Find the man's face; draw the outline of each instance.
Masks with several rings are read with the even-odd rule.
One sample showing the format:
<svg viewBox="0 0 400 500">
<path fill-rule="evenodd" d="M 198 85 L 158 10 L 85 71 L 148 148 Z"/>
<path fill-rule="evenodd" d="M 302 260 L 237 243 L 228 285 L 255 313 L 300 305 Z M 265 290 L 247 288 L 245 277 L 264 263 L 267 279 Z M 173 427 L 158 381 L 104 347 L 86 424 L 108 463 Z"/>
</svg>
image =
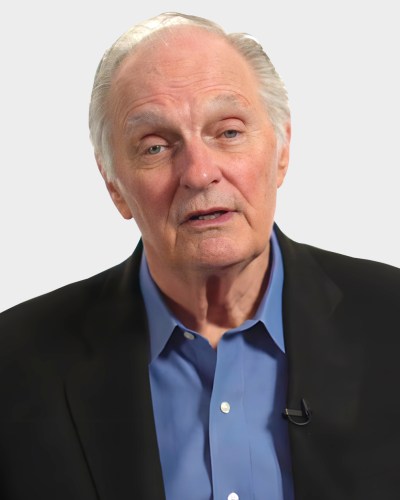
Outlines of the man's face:
<svg viewBox="0 0 400 500">
<path fill-rule="evenodd" d="M 277 139 L 259 95 L 258 82 L 244 58 L 221 38 L 198 28 L 179 27 L 160 41 L 145 44 L 134 54 L 128 57 L 117 71 L 111 86 L 110 98 L 111 140 L 114 156 L 114 178 L 106 183 L 116 206 L 125 218 L 134 218 L 141 232 L 150 268 L 216 270 L 239 264 L 245 265 L 264 252 L 268 252 L 276 200 L 276 191 L 284 179 L 288 161 L 288 146 L 277 148 Z"/>
</svg>

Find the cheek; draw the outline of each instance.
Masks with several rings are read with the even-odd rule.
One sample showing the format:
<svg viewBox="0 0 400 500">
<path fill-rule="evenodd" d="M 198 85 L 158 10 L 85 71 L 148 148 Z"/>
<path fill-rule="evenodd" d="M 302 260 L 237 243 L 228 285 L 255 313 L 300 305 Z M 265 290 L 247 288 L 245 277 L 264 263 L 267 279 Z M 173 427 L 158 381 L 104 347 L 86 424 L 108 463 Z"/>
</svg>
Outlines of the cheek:
<svg viewBox="0 0 400 500">
<path fill-rule="evenodd" d="M 261 155 L 248 156 L 234 166 L 230 174 L 231 182 L 235 184 L 238 189 L 241 193 L 251 205 L 256 204 L 263 203 L 267 197 L 269 199 L 276 189 L 277 179 L 277 174 L 275 162 L 267 154 Z"/>
<path fill-rule="evenodd" d="M 168 215 L 173 198 L 173 193 L 171 187 L 171 183 L 161 175 L 159 173 L 147 171 L 142 171 L 129 180 L 126 190 L 127 197 L 133 216 L 139 227 L 144 226 L 153 226 L 163 222 Z"/>
</svg>

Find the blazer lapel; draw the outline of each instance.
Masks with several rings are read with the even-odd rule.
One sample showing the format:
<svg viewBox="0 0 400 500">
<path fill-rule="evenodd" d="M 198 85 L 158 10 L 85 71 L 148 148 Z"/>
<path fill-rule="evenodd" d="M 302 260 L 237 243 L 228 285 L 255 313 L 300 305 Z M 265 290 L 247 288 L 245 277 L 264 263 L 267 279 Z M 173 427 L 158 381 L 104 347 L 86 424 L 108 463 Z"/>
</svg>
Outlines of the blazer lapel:
<svg viewBox="0 0 400 500">
<path fill-rule="evenodd" d="M 345 474 L 340 470 L 335 471 L 335 467 L 340 467 L 341 458 L 335 454 L 335 447 L 340 439 L 351 439 L 351 432 L 357 424 L 354 420 L 357 412 L 353 410 L 357 402 L 362 375 L 359 349 L 348 340 L 350 336 L 346 334 L 351 321 L 343 306 L 343 293 L 320 266 L 310 247 L 292 242 L 277 229 L 278 236 L 283 256 L 285 271 L 285 279 L 283 295 L 283 315 L 286 351 L 288 357 L 289 375 L 287 403 L 289 409 L 300 409 L 300 402 L 303 397 L 313 412 L 311 420 L 306 426 L 299 426 L 289 423 L 289 430 L 292 458 L 296 500 L 331 499 L 342 498 L 341 484 L 337 477 L 344 478 Z M 328 465 L 326 457 L 331 457 L 332 463 Z"/>
<path fill-rule="evenodd" d="M 165 498 L 155 430 L 148 373 L 148 337 L 146 319 L 138 281 L 138 270 L 141 252 L 140 248 L 128 261 L 110 272 L 105 281 L 101 294 L 93 299 L 93 307 L 88 313 L 82 335 L 85 343 L 86 357 L 69 375 L 66 384 L 66 393 L 69 406 L 93 480 L 101 500 L 125 500 L 129 498 L 136 498 L 156 500 Z"/>
</svg>

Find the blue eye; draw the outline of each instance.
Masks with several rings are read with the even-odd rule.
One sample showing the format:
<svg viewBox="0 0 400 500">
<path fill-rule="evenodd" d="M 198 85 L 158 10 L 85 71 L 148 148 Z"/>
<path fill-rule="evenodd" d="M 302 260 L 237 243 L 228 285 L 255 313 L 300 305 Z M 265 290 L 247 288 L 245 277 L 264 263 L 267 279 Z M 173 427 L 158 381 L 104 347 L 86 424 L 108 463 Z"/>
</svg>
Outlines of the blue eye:
<svg viewBox="0 0 400 500">
<path fill-rule="evenodd" d="M 147 153 L 151 155 L 155 155 L 161 152 L 163 147 L 164 146 L 159 145 L 156 145 L 152 146 L 147 149 Z"/>
<path fill-rule="evenodd" d="M 233 130 L 233 129 L 231 130 L 227 130 L 222 134 L 228 139 L 237 137 L 237 136 L 239 132 L 237 130 Z"/>
</svg>

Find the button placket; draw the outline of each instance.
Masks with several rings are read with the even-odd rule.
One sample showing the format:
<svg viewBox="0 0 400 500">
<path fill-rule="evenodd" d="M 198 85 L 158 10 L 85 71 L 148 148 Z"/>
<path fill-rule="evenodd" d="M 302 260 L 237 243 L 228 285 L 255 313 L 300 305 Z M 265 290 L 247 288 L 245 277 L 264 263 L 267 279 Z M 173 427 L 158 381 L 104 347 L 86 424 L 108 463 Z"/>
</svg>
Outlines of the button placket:
<svg viewBox="0 0 400 500">
<path fill-rule="evenodd" d="M 213 486 L 214 498 L 219 498 L 227 500 L 239 500 L 239 490 L 241 497 L 251 498 L 251 475 L 249 451 L 249 444 L 246 432 L 242 432 L 246 427 L 243 405 L 243 368 L 242 361 L 243 338 L 240 334 L 234 337 L 222 338 L 217 350 L 217 361 L 211 401 L 209 434 L 211 462 L 213 474 Z"/>
</svg>

